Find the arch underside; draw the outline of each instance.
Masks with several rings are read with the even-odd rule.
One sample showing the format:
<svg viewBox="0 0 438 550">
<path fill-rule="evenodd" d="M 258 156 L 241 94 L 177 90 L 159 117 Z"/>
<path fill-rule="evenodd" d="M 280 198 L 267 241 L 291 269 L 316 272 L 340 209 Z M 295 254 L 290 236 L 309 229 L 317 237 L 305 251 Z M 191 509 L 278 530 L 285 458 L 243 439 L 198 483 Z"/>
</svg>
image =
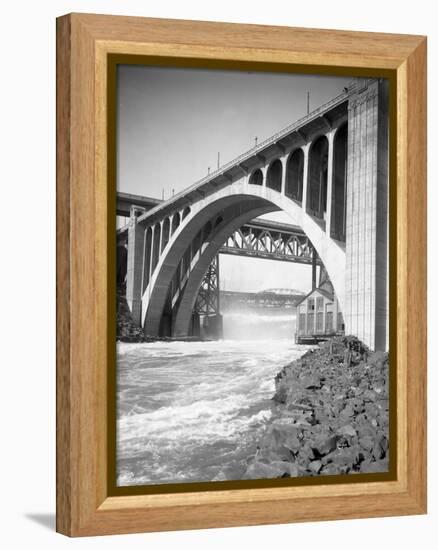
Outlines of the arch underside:
<svg viewBox="0 0 438 550">
<path fill-rule="evenodd" d="M 142 323 L 146 334 L 150 336 L 158 336 L 164 333 L 176 337 L 188 336 L 194 303 L 205 272 L 229 235 L 244 224 L 261 215 L 275 211 L 284 211 L 290 218 L 292 223 L 302 228 L 312 243 L 331 278 L 341 309 L 343 308 L 344 294 L 345 249 L 337 243 L 332 241 L 323 229 L 293 200 L 273 189 L 241 181 L 215 193 L 192 205 L 190 213 L 183 219 L 165 247 L 142 297 Z"/>
</svg>

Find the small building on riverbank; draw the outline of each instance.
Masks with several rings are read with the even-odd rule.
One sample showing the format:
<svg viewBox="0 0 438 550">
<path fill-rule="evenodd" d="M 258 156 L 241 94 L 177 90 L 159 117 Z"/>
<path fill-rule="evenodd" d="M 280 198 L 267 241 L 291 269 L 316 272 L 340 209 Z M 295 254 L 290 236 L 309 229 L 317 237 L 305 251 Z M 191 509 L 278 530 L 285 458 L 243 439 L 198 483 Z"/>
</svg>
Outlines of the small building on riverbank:
<svg viewBox="0 0 438 550">
<path fill-rule="evenodd" d="M 333 336 L 344 332 L 344 320 L 338 302 L 331 285 L 325 285 L 313 289 L 297 303 L 297 325 L 295 339 L 296 343 L 300 344 L 315 343 L 326 340 Z"/>
</svg>

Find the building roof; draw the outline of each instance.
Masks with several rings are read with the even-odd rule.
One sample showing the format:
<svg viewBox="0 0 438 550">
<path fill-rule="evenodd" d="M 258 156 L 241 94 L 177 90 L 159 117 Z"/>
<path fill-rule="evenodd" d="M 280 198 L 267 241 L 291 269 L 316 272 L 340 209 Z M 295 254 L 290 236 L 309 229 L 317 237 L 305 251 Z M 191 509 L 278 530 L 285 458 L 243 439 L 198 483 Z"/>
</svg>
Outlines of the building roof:
<svg viewBox="0 0 438 550">
<path fill-rule="evenodd" d="M 314 293 L 318 293 L 322 295 L 328 299 L 332 301 L 334 301 L 334 294 L 332 294 L 325 290 L 321 288 L 316 288 L 312 290 L 296 303 L 296 307 L 297 306 L 299 305 Z"/>
</svg>

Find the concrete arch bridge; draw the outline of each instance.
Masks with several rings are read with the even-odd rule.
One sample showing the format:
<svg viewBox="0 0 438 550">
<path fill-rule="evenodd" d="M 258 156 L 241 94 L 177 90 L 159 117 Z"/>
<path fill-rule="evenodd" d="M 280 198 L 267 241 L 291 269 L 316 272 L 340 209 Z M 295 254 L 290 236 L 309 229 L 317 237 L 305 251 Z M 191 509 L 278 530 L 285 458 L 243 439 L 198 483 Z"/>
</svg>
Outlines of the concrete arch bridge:
<svg viewBox="0 0 438 550">
<path fill-rule="evenodd" d="M 388 150 L 387 89 L 385 80 L 360 79 L 356 81 L 340 95 L 180 193 L 146 211 L 141 208 L 132 208 L 127 233 L 128 250 L 127 259 L 126 296 L 134 321 L 140 324 L 147 335 L 182 337 L 189 335 L 192 327 L 192 313 L 203 277 L 230 235 L 259 216 L 282 210 L 308 239 L 330 278 L 344 318 L 346 332 L 355 334 L 373 348 L 387 347 L 387 203 L 388 185 L 387 154 Z"/>
</svg>

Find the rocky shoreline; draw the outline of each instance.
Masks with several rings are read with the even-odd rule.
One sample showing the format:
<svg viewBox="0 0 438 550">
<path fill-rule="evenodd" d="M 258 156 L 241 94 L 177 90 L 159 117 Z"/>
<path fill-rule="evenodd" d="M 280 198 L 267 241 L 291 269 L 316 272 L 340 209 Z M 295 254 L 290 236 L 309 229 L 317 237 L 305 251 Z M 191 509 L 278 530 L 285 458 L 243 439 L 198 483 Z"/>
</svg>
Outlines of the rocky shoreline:
<svg viewBox="0 0 438 550">
<path fill-rule="evenodd" d="M 125 286 L 118 286 L 116 294 L 116 340 L 120 342 L 137 343 L 147 342 L 152 340 L 146 338 L 142 329 L 133 322 L 131 314 L 125 295 Z"/>
<path fill-rule="evenodd" d="M 208 341 L 205 338 L 193 337 L 192 336 L 176 338 L 164 337 L 153 337 L 145 336 L 143 329 L 133 322 L 131 313 L 125 296 L 126 292 L 124 286 L 118 286 L 116 296 L 116 341 L 126 343 L 148 343 L 160 341 L 162 342 L 173 341 L 195 342 L 204 341 Z"/>
<path fill-rule="evenodd" d="M 249 461 L 244 479 L 253 479 L 283 477 L 304 477 L 322 475 L 388 472 L 389 457 L 388 384 L 388 354 L 383 352 L 372 352 L 355 337 L 336 337 L 305 354 L 282 369 L 275 378 L 274 415 L 258 445 L 256 453 Z"/>
</svg>

